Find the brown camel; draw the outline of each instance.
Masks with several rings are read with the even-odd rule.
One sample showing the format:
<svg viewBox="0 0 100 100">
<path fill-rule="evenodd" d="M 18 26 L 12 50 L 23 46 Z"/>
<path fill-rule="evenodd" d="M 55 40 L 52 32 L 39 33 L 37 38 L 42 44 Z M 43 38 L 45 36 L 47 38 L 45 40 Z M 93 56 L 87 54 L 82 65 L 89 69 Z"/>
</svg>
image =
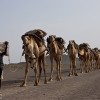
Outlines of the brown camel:
<svg viewBox="0 0 100 100">
<path fill-rule="evenodd" d="M 98 48 L 94 48 L 93 50 L 94 56 L 94 60 L 95 62 L 94 67 L 94 71 L 96 69 L 100 69 L 100 52 Z"/>
<path fill-rule="evenodd" d="M 86 73 L 89 72 L 89 59 L 90 53 L 89 48 L 91 47 L 86 43 L 81 44 L 79 46 L 79 50 L 78 54 L 80 62 L 80 66 L 81 74 L 85 68 L 85 70 Z"/>
<path fill-rule="evenodd" d="M 44 73 L 45 79 L 44 83 L 46 84 L 47 83 L 46 76 L 46 71 L 45 67 L 46 61 L 46 49 L 43 39 L 39 36 L 44 36 L 42 35 L 47 34 L 43 31 L 39 30 L 32 30 L 34 31 L 30 31 L 26 33 L 24 34 L 26 35 L 22 35 L 23 47 L 25 56 L 26 64 L 25 73 L 25 77 L 23 83 L 22 82 L 21 86 L 26 86 L 27 76 L 29 69 L 29 63 L 30 65 L 30 66 L 34 68 L 35 76 L 35 84 L 33 85 L 37 86 L 39 82 L 41 75 L 42 68 L 41 63 L 42 61 Z M 39 80 L 38 77 L 38 66 L 39 68 Z"/>
<path fill-rule="evenodd" d="M 75 42 L 74 40 L 70 40 L 68 46 L 67 45 L 68 54 L 70 61 L 70 69 L 69 76 L 72 75 L 73 75 L 77 76 L 76 67 L 76 56 L 78 53 L 78 46 Z"/>
<path fill-rule="evenodd" d="M 90 49 L 89 52 L 90 50 L 89 61 L 89 69 L 91 72 L 94 68 L 94 65 L 95 57 L 93 49 L 89 48 Z"/>
<path fill-rule="evenodd" d="M 47 39 L 47 41 L 48 45 L 47 43 L 49 50 L 50 55 L 51 67 L 51 74 L 49 80 L 50 81 L 52 80 L 53 70 L 53 66 L 54 68 L 53 64 L 53 60 L 55 60 L 57 67 L 57 79 L 58 81 L 62 80 L 61 75 L 61 65 L 62 57 L 64 46 L 64 40 L 61 38 L 56 38 L 56 36 L 54 35 L 49 36 Z"/>
</svg>

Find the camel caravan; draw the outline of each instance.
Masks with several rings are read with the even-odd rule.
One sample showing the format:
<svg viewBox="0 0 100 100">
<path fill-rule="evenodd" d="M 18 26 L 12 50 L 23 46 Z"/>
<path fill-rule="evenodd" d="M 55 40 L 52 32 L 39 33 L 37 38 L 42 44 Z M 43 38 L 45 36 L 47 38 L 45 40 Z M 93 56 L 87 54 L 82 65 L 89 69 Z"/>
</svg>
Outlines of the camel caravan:
<svg viewBox="0 0 100 100">
<path fill-rule="evenodd" d="M 46 83 L 53 80 L 53 76 L 54 62 L 52 61 L 55 61 L 57 70 L 56 72 L 57 76 L 56 79 L 57 81 L 61 81 L 62 79 L 62 71 L 61 73 L 62 65 L 62 57 L 65 52 L 67 56 L 68 55 L 70 63 L 69 66 L 70 70 L 69 71 L 69 75 L 67 76 L 75 75 L 73 76 L 78 76 L 77 67 L 77 57 L 80 63 L 80 73 L 84 73 L 83 72 L 87 73 L 94 70 L 100 69 L 100 50 L 97 48 L 91 48 L 89 44 L 87 43 L 78 44 L 74 41 L 76 40 L 69 40 L 69 43 L 67 47 L 65 47 L 65 40 L 61 37 L 57 37 L 56 35 L 52 35 L 48 36 L 46 40 L 44 38 L 47 34 L 46 32 L 40 29 L 35 29 L 30 31 L 29 31 L 22 35 L 21 37 L 23 46 L 22 47 L 23 51 L 22 56 L 24 55 L 26 63 L 25 70 L 25 74 L 24 79 L 21 85 L 20 86 L 22 87 L 27 85 L 27 79 L 30 66 L 33 70 L 34 69 L 35 76 L 35 80 L 34 85 L 37 86 L 38 86 L 41 78 L 42 69 L 43 69 L 44 75 L 44 84 L 48 84 Z M 0 86 L 1 88 L 1 83 L 2 65 L 2 58 L 4 55 L 9 56 L 9 52 L 8 51 L 9 47 L 8 42 L 2 42 L 4 43 L 0 43 L 0 66 L 1 70 L 0 79 Z M 46 64 L 46 56 L 49 54 L 51 65 L 51 71 L 49 79 L 47 79 Z"/>
<path fill-rule="evenodd" d="M 41 73 L 43 68 L 44 74 L 44 82 L 46 85 L 48 81 L 52 81 L 53 80 L 52 75 L 53 77 L 53 61 L 55 61 L 57 69 L 57 75 L 56 79 L 59 81 L 62 80 L 61 73 L 62 57 L 63 53 L 66 53 L 68 55 L 70 62 L 69 68 L 70 66 L 69 75 L 67 76 L 75 75 L 73 76 L 78 76 L 77 71 L 77 67 L 76 63 L 77 55 L 80 63 L 80 73 L 84 73 L 83 72 L 87 73 L 94 70 L 99 69 L 100 69 L 100 50 L 97 48 L 95 48 L 91 49 L 89 44 L 87 43 L 83 43 L 78 45 L 75 41 L 76 40 L 70 40 L 68 45 L 69 46 L 65 47 L 65 40 L 61 37 L 57 37 L 56 35 L 52 35 L 48 36 L 46 40 L 44 40 L 44 37 L 48 34 L 44 31 L 39 29 L 34 29 L 36 30 L 29 31 L 24 34 L 21 38 L 23 43 L 23 55 L 25 55 L 26 64 L 25 71 L 25 76 L 22 84 L 20 85 L 22 86 L 26 86 L 27 81 L 27 77 L 29 69 L 29 67 L 33 68 L 35 73 L 35 81 L 34 85 L 37 86 L 38 86 L 39 82 L 41 78 Z M 51 70 L 50 77 L 47 81 L 46 70 L 46 55 L 49 54 L 51 65 Z M 47 42 L 47 47 L 45 42 L 45 41 Z"/>
</svg>

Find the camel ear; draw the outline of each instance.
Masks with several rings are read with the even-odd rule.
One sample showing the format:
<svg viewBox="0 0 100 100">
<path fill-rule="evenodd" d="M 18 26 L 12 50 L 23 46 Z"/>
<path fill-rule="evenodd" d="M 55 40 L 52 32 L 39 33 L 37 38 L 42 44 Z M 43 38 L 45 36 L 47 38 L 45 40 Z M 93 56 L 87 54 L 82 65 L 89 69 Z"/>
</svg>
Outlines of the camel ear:
<svg viewBox="0 0 100 100">
<path fill-rule="evenodd" d="M 49 44 L 50 42 L 50 38 L 48 36 L 46 40 Z"/>
<path fill-rule="evenodd" d="M 74 44 L 76 44 L 75 41 L 76 40 L 73 40 Z"/>
<path fill-rule="evenodd" d="M 24 36 L 23 34 L 21 37 L 22 41 L 24 37 Z"/>
<path fill-rule="evenodd" d="M 28 36 L 27 39 L 30 40 L 31 40 L 31 36 Z"/>
<path fill-rule="evenodd" d="M 27 35 L 23 35 L 22 34 L 21 39 L 24 40 L 24 37 Z"/>
<path fill-rule="evenodd" d="M 70 44 L 68 44 L 67 48 L 69 51 L 70 45 Z"/>
</svg>

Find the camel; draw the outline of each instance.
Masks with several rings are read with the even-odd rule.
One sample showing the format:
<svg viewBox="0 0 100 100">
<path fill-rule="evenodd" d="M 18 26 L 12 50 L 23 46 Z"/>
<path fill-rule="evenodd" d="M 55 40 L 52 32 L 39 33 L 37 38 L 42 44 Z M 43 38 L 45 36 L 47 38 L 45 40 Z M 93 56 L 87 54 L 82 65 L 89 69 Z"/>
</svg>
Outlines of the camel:
<svg viewBox="0 0 100 100">
<path fill-rule="evenodd" d="M 55 60 L 57 67 L 57 75 L 56 79 L 59 81 L 62 80 L 61 75 L 61 65 L 62 57 L 64 46 L 64 40 L 61 38 L 56 38 L 56 36 L 54 35 L 50 35 L 47 39 L 47 43 L 49 50 L 50 55 L 51 67 L 51 72 L 49 80 L 50 81 L 54 80 L 52 78 L 54 65 L 53 67 L 53 60 Z M 60 42 L 60 40 L 61 40 L 61 41 Z"/>
<path fill-rule="evenodd" d="M 89 52 L 90 50 L 89 59 L 89 69 L 91 72 L 94 68 L 95 55 L 93 49 L 89 48 L 90 49 Z"/>
<path fill-rule="evenodd" d="M 29 63 L 30 65 L 30 66 L 34 68 L 35 76 L 35 81 L 34 86 L 38 86 L 39 81 L 41 77 L 42 68 L 41 64 L 43 64 L 44 75 L 45 77 L 44 83 L 47 84 L 46 74 L 46 70 L 45 66 L 46 62 L 46 48 L 43 40 L 40 36 L 44 37 L 42 36 L 47 33 L 43 32 L 45 31 L 37 30 L 31 30 L 33 31 L 26 32 L 24 36 L 23 34 L 22 37 L 21 36 L 23 42 L 23 46 L 25 57 L 26 62 L 25 75 L 23 82 L 21 85 L 22 86 L 26 86 L 27 76 L 29 69 Z M 39 78 L 38 75 L 38 66 L 39 68 Z"/>
<path fill-rule="evenodd" d="M 76 56 L 78 53 L 78 46 L 75 42 L 74 40 L 70 40 L 68 46 L 67 45 L 68 54 L 70 61 L 70 69 L 69 76 L 72 75 L 78 76 L 76 70 Z"/>
<path fill-rule="evenodd" d="M 82 74 L 83 70 L 84 68 L 86 73 L 89 72 L 89 59 L 90 53 L 89 48 L 90 48 L 89 44 L 85 43 L 83 43 L 79 45 L 79 49 L 78 54 L 80 62 L 80 69 Z"/>
<path fill-rule="evenodd" d="M 100 69 L 100 52 L 98 48 L 94 48 L 93 50 L 94 56 L 94 60 L 95 62 L 94 67 L 94 71 L 96 69 Z"/>
</svg>

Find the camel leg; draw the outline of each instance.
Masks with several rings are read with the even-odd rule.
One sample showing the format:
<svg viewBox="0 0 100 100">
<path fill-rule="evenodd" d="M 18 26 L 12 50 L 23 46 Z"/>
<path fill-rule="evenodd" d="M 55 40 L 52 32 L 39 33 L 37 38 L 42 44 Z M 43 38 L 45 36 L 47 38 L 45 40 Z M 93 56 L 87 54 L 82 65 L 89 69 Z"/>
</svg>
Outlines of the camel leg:
<svg viewBox="0 0 100 100">
<path fill-rule="evenodd" d="M 51 63 L 51 74 L 49 80 L 50 81 L 52 81 L 53 69 L 53 57 L 50 57 Z"/>
<path fill-rule="evenodd" d="M 40 81 L 42 69 L 41 64 L 41 59 L 40 57 L 38 62 L 39 68 L 39 78 L 38 83 Z"/>
<path fill-rule="evenodd" d="M 80 73 L 82 73 L 82 63 L 80 61 Z"/>
<path fill-rule="evenodd" d="M 92 71 L 93 67 L 93 63 L 92 65 L 93 61 L 91 59 L 90 61 L 90 71 Z"/>
<path fill-rule="evenodd" d="M 98 64 L 98 60 L 97 62 L 96 60 L 95 69 L 97 69 Z"/>
<path fill-rule="evenodd" d="M 97 64 L 97 69 L 99 69 L 99 58 Z"/>
<path fill-rule="evenodd" d="M 59 66 L 59 70 L 60 80 L 62 80 L 61 73 L 61 69 L 62 65 L 61 67 L 61 62 L 60 60 Z"/>
<path fill-rule="evenodd" d="M 72 74 L 72 62 L 70 60 L 70 69 L 68 77 L 69 76 Z"/>
<path fill-rule="evenodd" d="M 87 60 L 85 63 L 85 73 L 87 73 Z"/>
<path fill-rule="evenodd" d="M 56 59 L 57 69 L 57 76 L 56 78 L 59 82 L 60 80 L 60 71 L 59 73 L 60 69 L 60 66 L 58 61 Z"/>
<path fill-rule="evenodd" d="M 87 59 L 87 67 L 86 68 L 88 74 L 89 71 L 89 61 Z"/>
<path fill-rule="evenodd" d="M 39 80 L 38 82 L 37 72 L 37 68 L 35 66 L 34 70 L 35 74 L 35 81 L 34 86 L 38 86 Z"/>
<path fill-rule="evenodd" d="M 82 73 L 82 61 L 80 61 L 80 73 Z"/>
<path fill-rule="evenodd" d="M 74 75 L 77 76 L 78 76 L 76 70 L 76 62 L 75 60 L 73 64 L 75 65 L 73 65 L 74 69 Z"/>
<path fill-rule="evenodd" d="M 74 59 L 73 64 L 73 68 L 75 77 L 76 76 L 78 76 L 76 70 L 76 61 Z"/>
<path fill-rule="evenodd" d="M 0 90 L 1 88 L 1 77 L 0 79 Z"/>
<path fill-rule="evenodd" d="M 38 61 L 37 59 L 36 64 L 34 69 L 35 75 L 35 81 L 34 86 L 38 86 L 39 81 L 38 80 L 37 71 Z"/>
<path fill-rule="evenodd" d="M 82 59 L 80 62 L 80 73 L 83 73 L 84 67 L 84 65 L 85 61 L 84 63 Z"/>
<path fill-rule="evenodd" d="M 45 55 L 42 60 L 43 65 L 44 75 L 45 79 L 44 84 L 47 84 L 46 73 L 46 65 L 45 67 L 46 63 Z"/>
<path fill-rule="evenodd" d="M 25 77 L 23 83 L 20 85 L 21 87 L 26 86 L 27 77 L 29 69 L 28 66 L 28 60 L 26 63 L 25 73 Z"/>
<path fill-rule="evenodd" d="M 92 67 L 93 66 L 92 70 L 94 71 L 95 66 L 95 62 L 94 59 L 92 65 L 93 63 Z"/>
<path fill-rule="evenodd" d="M 100 69 L 100 61 L 98 62 L 98 67 Z M 100 59 L 99 59 L 100 60 Z"/>
</svg>

